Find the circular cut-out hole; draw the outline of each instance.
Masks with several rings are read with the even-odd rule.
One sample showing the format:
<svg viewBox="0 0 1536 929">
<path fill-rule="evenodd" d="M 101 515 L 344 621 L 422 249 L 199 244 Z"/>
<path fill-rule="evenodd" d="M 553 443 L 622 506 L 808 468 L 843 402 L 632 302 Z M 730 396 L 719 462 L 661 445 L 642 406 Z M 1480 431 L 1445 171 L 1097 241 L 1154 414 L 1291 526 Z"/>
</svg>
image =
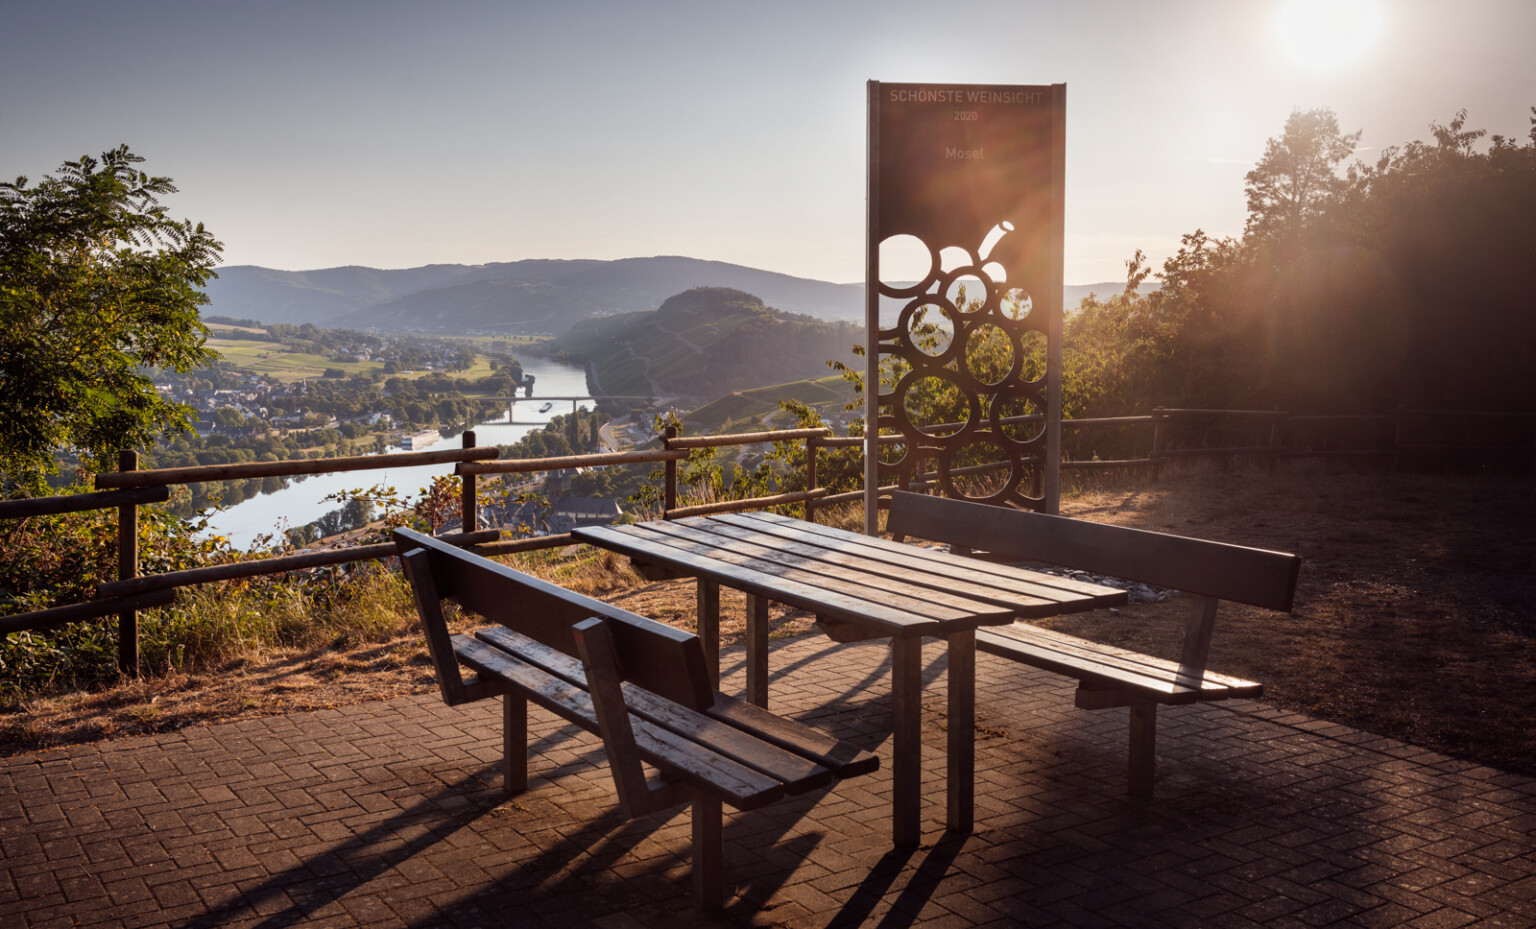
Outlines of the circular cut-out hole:
<svg viewBox="0 0 1536 929">
<path fill-rule="evenodd" d="M 983 308 L 988 294 L 987 284 L 975 274 L 964 274 L 955 278 L 946 288 L 945 295 L 961 314 L 975 312 Z"/>
<path fill-rule="evenodd" d="M 965 427 L 970 415 L 970 400 L 958 384 L 944 377 L 928 375 L 905 382 L 906 388 L 900 399 L 907 421 L 919 431 L 927 435 L 940 438 L 955 435 Z"/>
<path fill-rule="evenodd" d="M 1003 435 L 1016 442 L 1027 443 L 1035 441 L 1044 434 L 1046 424 L 1044 415 L 1033 399 L 1026 397 L 1009 397 L 997 402 L 994 408 L 997 418 L 997 425 Z"/>
<path fill-rule="evenodd" d="M 956 246 L 950 246 L 940 250 L 940 272 L 948 273 L 960 268 L 966 267 L 974 264 L 973 259 L 966 249 Z"/>
<path fill-rule="evenodd" d="M 989 262 L 983 266 L 981 270 L 986 277 L 996 285 L 1005 283 L 1007 278 L 1007 272 L 1005 267 L 1001 264 L 997 262 Z"/>
<path fill-rule="evenodd" d="M 944 465 L 947 469 L 945 476 L 949 487 L 960 497 L 975 500 L 991 500 L 1015 483 L 1013 460 L 1006 449 L 992 439 L 979 438 L 956 449 L 945 458 Z"/>
<path fill-rule="evenodd" d="M 966 337 L 965 356 L 965 367 L 975 379 L 987 385 L 999 385 L 1007 379 L 1014 366 L 1013 343 L 1002 328 L 994 323 L 988 322 L 972 328 Z"/>
<path fill-rule="evenodd" d="M 915 349 L 931 357 L 941 357 L 951 348 L 956 328 L 948 308 L 935 303 L 925 303 L 917 306 L 908 319 L 906 326 L 906 335 L 909 342 Z"/>
<path fill-rule="evenodd" d="M 1002 311 L 1007 318 L 1014 319 L 1025 319 L 1032 310 L 1032 300 L 1029 294 L 1021 288 L 1011 288 L 1004 293 L 1000 303 Z"/>
<path fill-rule="evenodd" d="M 937 258 L 922 240 L 912 235 L 905 234 L 889 237 L 879 244 L 879 270 L 881 283 L 887 287 L 899 289 L 920 288 L 937 273 Z"/>
</svg>

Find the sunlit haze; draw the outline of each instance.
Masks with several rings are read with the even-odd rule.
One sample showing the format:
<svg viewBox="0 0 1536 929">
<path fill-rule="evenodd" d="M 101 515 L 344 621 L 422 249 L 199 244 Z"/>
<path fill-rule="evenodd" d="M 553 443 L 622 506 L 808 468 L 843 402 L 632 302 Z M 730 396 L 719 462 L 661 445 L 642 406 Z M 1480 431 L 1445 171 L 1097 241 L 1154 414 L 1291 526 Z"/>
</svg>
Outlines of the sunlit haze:
<svg viewBox="0 0 1536 929">
<path fill-rule="evenodd" d="M 1188 0 L 1145 2 L 689 2 L 270 2 L 234 4 L 163 0 L 130 3 L 5 0 L 0 78 L 0 175 L 41 177 L 66 160 L 125 142 L 181 187 L 171 212 L 203 221 L 226 243 L 225 262 L 295 270 L 351 264 L 379 266 L 683 254 L 831 281 L 861 281 L 864 267 L 865 81 L 1068 84 L 1067 282 L 1122 280 L 1125 260 L 1140 247 L 1158 264 L 1177 248 L 1180 233 L 1240 234 L 1244 222 L 1243 178 L 1294 109 L 1331 108 L 1369 150 L 1431 137 L 1428 126 L 1468 110 L 1468 126 L 1523 139 L 1536 98 L 1536 5 L 1526 0 L 1339 2 Z"/>
<path fill-rule="evenodd" d="M 1381 28 L 1382 10 L 1377 0 L 1286 0 L 1280 8 L 1276 23 L 1278 38 L 1286 54 L 1299 64 L 1321 68 L 1341 68 L 1352 64 L 1371 49 Z"/>
</svg>

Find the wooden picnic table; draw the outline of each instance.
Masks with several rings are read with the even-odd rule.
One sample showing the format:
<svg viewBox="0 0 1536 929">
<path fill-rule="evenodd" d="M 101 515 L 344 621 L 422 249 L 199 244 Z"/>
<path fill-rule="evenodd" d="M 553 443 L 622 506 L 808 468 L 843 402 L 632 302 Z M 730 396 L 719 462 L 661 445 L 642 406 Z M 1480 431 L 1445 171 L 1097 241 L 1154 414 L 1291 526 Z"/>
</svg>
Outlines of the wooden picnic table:
<svg viewBox="0 0 1536 929">
<path fill-rule="evenodd" d="M 815 613 L 824 630 L 838 641 L 891 637 L 893 753 L 893 838 L 896 845 L 910 848 L 920 841 L 921 775 L 921 642 L 925 635 L 946 640 L 948 661 L 947 828 L 968 833 L 973 823 L 976 628 L 1125 603 L 1125 591 L 882 539 L 768 513 L 720 515 L 572 530 L 577 539 L 698 580 L 698 633 L 718 686 L 719 588 L 722 584 L 747 594 L 747 699 L 767 708 L 768 602 L 777 602 Z"/>
</svg>

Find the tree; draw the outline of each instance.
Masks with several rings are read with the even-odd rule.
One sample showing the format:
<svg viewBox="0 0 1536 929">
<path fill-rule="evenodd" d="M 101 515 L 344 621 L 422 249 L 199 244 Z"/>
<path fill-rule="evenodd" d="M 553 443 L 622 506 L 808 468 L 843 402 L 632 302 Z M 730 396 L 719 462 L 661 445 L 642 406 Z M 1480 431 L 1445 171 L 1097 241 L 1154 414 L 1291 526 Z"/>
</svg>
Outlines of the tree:
<svg viewBox="0 0 1536 929">
<path fill-rule="evenodd" d="M 0 184 L 0 482 L 8 493 L 41 491 L 45 476 L 57 471 L 57 454 L 73 449 L 88 469 L 100 470 L 120 448 L 147 448 L 159 434 L 186 429 L 190 409 L 159 396 L 146 372 L 153 367 L 185 372 L 212 362 L 218 355 L 204 345 L 207 333 L 197 309 L 208 300 L 199 288 L 211 278 L 222 246 L 202 225 L 170 219 L 158 199 L 177 190 L 168 178 L 151 176 L 133 167 L 144 160 L 122 145 L 101 155 L 64 163 L 59 173 L 30 188 L 26 177 Z"/>
<path fill-rule="evenodd" d="M 1330 109 L 1294 111 L 1287 120 L 1281 137 L 1268 140 L 1263 156 L 1253 170 L 1245 176 L 1248 216 L 1246 232 L 1260 236 L 1299 232 L 1337 197 L 1347 182 L 1336 173 L 1338 166 L 1354 153 L 1362 134 L 1358 131 L 1347 136 L 1340 133 L 1336 117 Z"/>
</svg>

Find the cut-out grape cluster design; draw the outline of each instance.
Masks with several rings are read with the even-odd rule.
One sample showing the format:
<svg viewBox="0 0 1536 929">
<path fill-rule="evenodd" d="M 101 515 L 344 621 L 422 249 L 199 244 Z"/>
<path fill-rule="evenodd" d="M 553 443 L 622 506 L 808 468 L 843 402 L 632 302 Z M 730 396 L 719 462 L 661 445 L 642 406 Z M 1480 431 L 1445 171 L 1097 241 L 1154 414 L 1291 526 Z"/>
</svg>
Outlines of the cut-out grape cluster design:
<svg viewBox="0 0 1536 929">
<path fill-rule="evenodd" d="M 1008 288 L 1005 268 L 986 261 L 988 242 L 978 249 L 960 248 L 967 257 L 956 266 L 944 270 L 941 252 L 926 243 L 931 267 L 921 281 L 905 287 L 879 283 L 881 296 L 906 299 L 894 327 L 879 329 L 880 353 L 893 357 L 898 376 L 892 392 L 879 394 L 879 427 L 898 431 L 905 439 L 900 457 L 885 464 L 895 469 L 899 486 L 908 487 L 932 471 L 946 497 L 1040 509 L 1046 429 L 1046 323 L 1023 288 Z"/>
</svg>

